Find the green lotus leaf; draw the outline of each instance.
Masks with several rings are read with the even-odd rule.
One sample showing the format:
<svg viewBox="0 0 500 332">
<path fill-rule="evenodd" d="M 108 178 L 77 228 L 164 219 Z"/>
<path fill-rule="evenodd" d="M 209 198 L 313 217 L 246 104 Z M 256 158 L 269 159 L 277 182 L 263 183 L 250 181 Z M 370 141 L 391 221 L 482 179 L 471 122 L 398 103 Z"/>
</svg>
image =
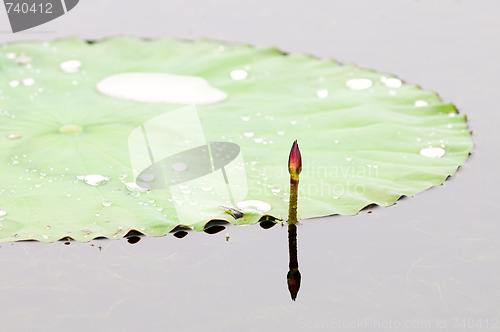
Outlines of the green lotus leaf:
<svg viewBox="0 0 500 332">
<path fill-rule="evenodd" d="M 442 102 L 436 94 L 406 83 L 391 75 L 304 55 L 285 55 L 276 49 L 208 41 L 187 42 L 166 38 L 148 41 L 122 37 L 90 43 L 79 39 L 64 39 L 51 42 L 19 42 L 1 45 L 0 53 L 0 242 L 33 239 L 50 242 L 66 237 L 86 242 L 96 237 L 121 238 L 131 229 L 152 236 L 163 236 L 180 224 L 201 231 L 209 220 L 224 220 L 234 224 L 254 224 L 266 215 L 281 219 L 286 218 L 289 192 L 288 156 L 292 142 L 298 139 L 303 159 L 299 197 L 299 219 L 337 214 L 354 215 L 369 204 L 392 205 L 403 195 L 411 196 L 442 183 L 464 163 L 473 146 L 465 117 L 451 104 Z M 242 217 L 223 210 L 221 206 L 243 213 Z"/>
</svg>

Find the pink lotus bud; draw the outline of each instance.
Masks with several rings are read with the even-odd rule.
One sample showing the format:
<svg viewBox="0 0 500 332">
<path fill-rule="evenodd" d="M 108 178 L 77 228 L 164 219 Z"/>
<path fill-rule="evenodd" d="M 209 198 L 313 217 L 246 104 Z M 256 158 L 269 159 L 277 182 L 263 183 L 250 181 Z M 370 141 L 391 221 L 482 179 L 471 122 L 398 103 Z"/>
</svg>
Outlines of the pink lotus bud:
<svg viewBox="0 0 500 332">
<path fill-rule="evenodd" d="M 295 140 L 292 146 L 289 157 L 289 172 L 293 178 L 298 178 L 302 168 L 302 163 L 301 154 L 298 145 L 297 140 Z"/>
</svg>

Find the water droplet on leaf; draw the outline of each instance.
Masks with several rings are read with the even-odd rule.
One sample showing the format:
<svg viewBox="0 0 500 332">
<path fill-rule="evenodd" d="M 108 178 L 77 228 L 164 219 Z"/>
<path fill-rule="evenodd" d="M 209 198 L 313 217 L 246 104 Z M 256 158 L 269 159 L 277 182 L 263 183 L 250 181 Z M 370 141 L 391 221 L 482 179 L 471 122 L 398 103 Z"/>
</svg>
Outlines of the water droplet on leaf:
<svg viewBox="0 0 500 332">
<path fill-rule="evenodd" d="M 267 212 L 271 209 L 271 205 L 265 202 L 257 200 L 247 200 L 245 201 L 241 201 L 237 203 L 237 207 L 241 210 L 245 212 L 259 212 L 263 213 Z"/>
<path fill-rule="evenodd" d="M 86 183 L 93 186 L 100 186 L 105 184 L 109 179 L 109 177 L 107 177 L 100 175 L 86 175 L 84 179 L 85 183 Z"/>
<path fill-rule="evenodd" d="M 424 107 L 428 105 L 428 102 L 424 100 L 419 100 L 415 101 L 414 105 L 417 107 Z"/>
<path fill-rule="evenodd" d="M 351 79 L 349 80 L 345 83 L 346 87 L 347 87 L 353 90 L 361 90 L 370 88 L 373 84 L 371 80 L 370 79 L 362 78 L 357 78 L 355 79 Z"/>
<path fill-rule="evenodd" d="M 82 64 L 80 61 L 76 60 L 67 60 L 69 61 L 65 61 L 60 64 L 60 68 L 63 72 L 70 73 L 75 73 L 80 71 L 82 66 Z"/>
<path fill-rule="evenodd" d="M 324 89 L 321 89 L 316 92 L 317 97 L 321 99 L 326 98 L 328 95 L 328 90 Z"/>
<path fill-rule="evenodd" d="M 246 79 L 248 75 L 247 71 L 239 69 L 235 70 L 233 70 L 230 74 L 231 78 L 234 80 L 242 80 Z"/>
<path fill-rule="evenodd" d="M 442 148 L 438 147 L 428 147 L 420 150 L 420 155 L 431 158 L 439 158 L 445 155 L 446 151 Z"/>
<path fill-rule="evenodd" d="M 172 164 L 171 168 L 175 171 L 178 172 L 182 172 L 186 170 L 187 169 L 187 165 L 186 164 L 181 162 L 177 162 L 177 163 Z"/>
</svg>

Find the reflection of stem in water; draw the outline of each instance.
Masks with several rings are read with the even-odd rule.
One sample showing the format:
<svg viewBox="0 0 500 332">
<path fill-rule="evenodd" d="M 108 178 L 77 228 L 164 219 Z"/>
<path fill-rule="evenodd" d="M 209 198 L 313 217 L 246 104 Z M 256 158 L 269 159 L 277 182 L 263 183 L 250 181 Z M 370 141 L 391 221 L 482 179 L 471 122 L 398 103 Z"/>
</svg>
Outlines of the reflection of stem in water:
<svg viewBox="0 0 500 332">
<path fill-rule="evenodd" d="M 287 274 L 287 278 L 288 288 L 290 292 L 292 300 L 296 301 L 295 300 L 300 287 L 301 275 L 298 268 L 297 242 L 297 228 L 296 224 L 289 224 L 288 227 L 289 253 L 290 257 L 289 264 L 289 271 Z"/>
<path fill-rule="evenodd" d="M 300 287 L 301 275 L 298 269 L 297 240 L 297 215 L 298 195 L 299 175 L 301 171 L 302 165 L 301 155 L 298 146 L 297 141 L 295 141 L 292 146 L 290 153 L 288 166 L 290 175 L 290 194 L 289 203 L 288 226 L 289 254 L 290 254 L 289 267 L 289 271 L 287 274 L 287 281 L 292 300 L 296 299 Z"/>
</svg>

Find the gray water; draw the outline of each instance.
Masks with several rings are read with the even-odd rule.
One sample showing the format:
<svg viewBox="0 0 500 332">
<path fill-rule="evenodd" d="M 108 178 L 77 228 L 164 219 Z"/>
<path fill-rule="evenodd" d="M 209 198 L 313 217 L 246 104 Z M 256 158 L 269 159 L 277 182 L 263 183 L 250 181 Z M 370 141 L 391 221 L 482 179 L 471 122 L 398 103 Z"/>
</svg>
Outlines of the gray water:
<svg viewBox="0 0 500 332">
<path fill-rule="evenodd" d="M 5 331 L 49 331 L 62 330 L 85 331 L 289 331 L 324 330 L 487 331 L 500 330 L 500 225 L 497 211 L 499 155 L 497 149 L 499 138 L 498 86 L 500 71 L 500 1 L 452 0 L 259 1 L 199 0 L 134 2 L 86 0 L 81 2 L 68 14 L 44 25 L 15 35 L 9 32 L 4 11 L 0 9 L 0 42 L 24 39 L 51 39 L 64 36 L 76 36 L 93 39 L 120 34 L 148 37 L 167 35 L 187 39 L 207 38 L 261 45 L 274 45 L 287 52 L 308 53 L 395 74 L 404 80 L 437 92 L 469 117 L 475 148 L 467 163 L 443 185 L 398 202 L 395 206 L 363 211 L 356 217 L 337 216 L 302 221 L 298 228 L 298 253 L 302 281 L 297 301 L 291 301 L 286 282 L 288 267 L 287 228 L 278 225 L 266 231 L 258 226 L 230 227 L 218 234 L 192 233 L 180 240 L 170 235 L 160 238 L 143 238 L 133 246 L 126 241 L 96 240 L 89 243 L 4 243 L 0 245 L 0 328 Z"/>
</svg>

